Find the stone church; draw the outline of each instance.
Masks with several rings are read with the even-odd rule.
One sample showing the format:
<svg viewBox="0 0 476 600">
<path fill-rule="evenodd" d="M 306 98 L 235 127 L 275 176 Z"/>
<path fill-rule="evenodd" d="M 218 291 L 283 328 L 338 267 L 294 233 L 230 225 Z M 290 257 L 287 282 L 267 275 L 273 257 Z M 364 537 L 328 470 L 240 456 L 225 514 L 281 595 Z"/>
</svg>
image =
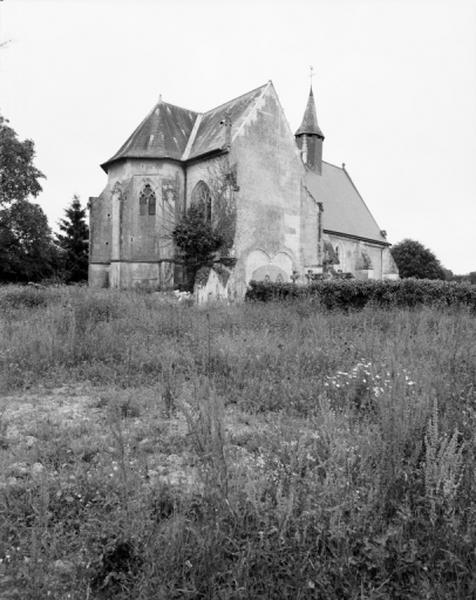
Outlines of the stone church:
<svg viewBox="0 0 476 600">
<path fill-rule="evenodd" d="M 172 236 L 175 227 L 191 205 L 204 206 L 204 218 L 223 227 L 224 244 L 213 266 L 201 269 L 196 278 L 195 290 L 199 297 L 243 297 L 249 280 L 292 281 L 303 283 L 317 277 L 398 278 L 398 272 L 390 253 L 385 231 L 380 229 L 345 168 L 328 163 L 322 160 L 324 136 L 318 124 L 312 86 L 301 126 L 292 134 L 271 80 L 264 85 L 207 112 L 198 113 L 160 100 L 118 151 L 101 166 L 108 176 L 106 187 L 98 197 L 90 198 L 90 252 L 89 285 L 96 287 L 132 288 L 139 285 L 160 289 L 173 289 L 183 285 L 185 277 Z"/>
</svg>

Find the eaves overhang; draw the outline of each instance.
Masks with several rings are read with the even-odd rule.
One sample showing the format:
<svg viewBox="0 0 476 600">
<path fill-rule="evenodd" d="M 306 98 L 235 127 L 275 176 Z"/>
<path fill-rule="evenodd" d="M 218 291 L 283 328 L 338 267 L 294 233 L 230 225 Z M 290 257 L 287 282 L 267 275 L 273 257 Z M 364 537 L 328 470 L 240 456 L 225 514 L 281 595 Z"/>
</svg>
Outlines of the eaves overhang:
<svg viewBox="0 0 476 600">
<path fill-rule="evenodd" d="M 392 245 L 391 243 L 373 239 L 351 234 L 325 229 L 323 229 L 323 233 L 334 235 L 340 237 L 358 241 L 362 241 L 367 243 L 371 243 L 380 246 L 389 247 Z"/>
</svg>

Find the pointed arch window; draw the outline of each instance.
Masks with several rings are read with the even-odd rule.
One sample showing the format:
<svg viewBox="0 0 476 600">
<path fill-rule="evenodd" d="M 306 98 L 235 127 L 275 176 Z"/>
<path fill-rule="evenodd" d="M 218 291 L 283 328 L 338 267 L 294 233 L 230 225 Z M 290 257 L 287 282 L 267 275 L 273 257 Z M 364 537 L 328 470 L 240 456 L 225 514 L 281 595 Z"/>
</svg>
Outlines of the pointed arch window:
<svg viewBox="0 0 476 600">
<path fill-rule="evenodd" d="M 156 215 L 156 196 L 150 184 L 145 184 L 140 193 L 139 198 L 139 213 L 141 216 L 150 215 Z"/>
<path fill-rule="evenodd" d="M 204 181 L 199 181 L 195 186 L 192 192 L 191 200 L 192 206 L 197 206 L 201 211 L 206 222 L 211 222 L 212 214 L 212 199 L 209 187 Z"/>
</svg>

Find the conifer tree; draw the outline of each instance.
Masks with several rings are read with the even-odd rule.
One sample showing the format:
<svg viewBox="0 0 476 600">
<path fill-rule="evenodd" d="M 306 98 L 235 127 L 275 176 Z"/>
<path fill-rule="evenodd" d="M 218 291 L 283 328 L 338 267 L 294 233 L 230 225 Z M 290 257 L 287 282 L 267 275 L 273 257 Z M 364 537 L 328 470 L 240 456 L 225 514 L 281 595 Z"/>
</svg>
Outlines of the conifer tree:
<svg viewBox="0 0 476 600">
<path fill-rule="evenodd" d="M 80 198 L 76 195 L 74 195 L 71 205 L 65 209 L 66 218 L 60 220 L 59 224 L 60 232 L 56 236 L 57 243 L 61 250 L 65 281 L 73 283 L 87 280 L 88 274 L 88 248 L 89 230 L 86 221 L 86 209 L 81 207 Z"/>
</svg>

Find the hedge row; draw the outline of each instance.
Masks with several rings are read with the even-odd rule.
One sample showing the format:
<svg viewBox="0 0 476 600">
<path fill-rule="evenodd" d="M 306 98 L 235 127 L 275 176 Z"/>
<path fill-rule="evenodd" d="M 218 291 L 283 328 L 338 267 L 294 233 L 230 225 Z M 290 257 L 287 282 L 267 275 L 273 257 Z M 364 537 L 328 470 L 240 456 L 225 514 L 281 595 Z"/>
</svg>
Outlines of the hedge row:
<svg viewBox="0 0 476 600">
<path fill-rule="evenodd" d="M 328 309 L 359 309 L 368 304 L 381 307 L 412 307 L 425 305 L 434 307 L 467 306 L 476 311 L 476 286 L 467 283 L 451 282 L 436 280 L 422 280 L 410 278 L 397 281 L 357 280 L 330 280 L 318 281 L 305 286 L 292 283 L 276 283 L 251 281 L 245 298 L 250 301 L 269 301 L 282 300 L 305 299 L 313 300 Z"/>
</svg>

